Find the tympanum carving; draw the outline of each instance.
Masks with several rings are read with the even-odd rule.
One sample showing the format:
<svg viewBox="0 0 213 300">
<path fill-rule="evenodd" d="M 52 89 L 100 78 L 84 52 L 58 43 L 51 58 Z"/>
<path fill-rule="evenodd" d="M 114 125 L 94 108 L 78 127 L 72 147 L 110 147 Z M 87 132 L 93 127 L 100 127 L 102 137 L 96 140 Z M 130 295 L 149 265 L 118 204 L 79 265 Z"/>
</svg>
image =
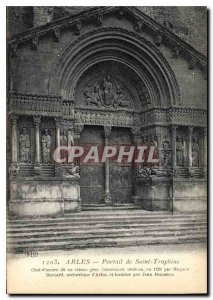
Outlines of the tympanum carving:
<svg viewBox="0 0 213 300">
<path fill-rule="evenodd" d="M 122 87 L 119 83 L 112 79 L 110 75 L 108 74 L 107 74 L 100 80 L 93 85 L 92 86 L 88 86 L 85 88 L 84 93 L 85 101 L 86 105 L 91 106 L 111 108 L 115 108 L 115 109 L 119 107 L 124 108 L 132 108 L 132 104 L 129 98 L 126 96 L 124 91 Z"/>
</svg>

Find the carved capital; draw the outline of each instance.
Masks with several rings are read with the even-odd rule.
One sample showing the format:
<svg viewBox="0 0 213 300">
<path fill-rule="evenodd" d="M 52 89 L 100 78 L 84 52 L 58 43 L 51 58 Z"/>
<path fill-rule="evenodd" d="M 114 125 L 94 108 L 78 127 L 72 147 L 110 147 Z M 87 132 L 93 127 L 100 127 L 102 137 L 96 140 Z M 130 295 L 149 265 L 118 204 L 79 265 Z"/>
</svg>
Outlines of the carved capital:
<svg viewBox="0 0 213 300">
<path fill-rule="evenodd" d="M 206 136 L 207 134 L 207 127 L 203 127 L 202 130 L 203 136 Z"/>
<path fill-rule="evenodd" d="M 112 130 L 111 126 L 104 126 L 104 136 L 105 138 L 109 138 L 111 134 L 111 128 Z"/>
<path fill-rule="evenodd" d="M 188 128 L 188 135 L 191 136 L 193 132 L 194 127 L 190 126 Z"/>
<path fill-rule="evenodd" d="M 136 126 L 135 126 L 131 128 L 131 132 L 133 136 L 133 137 L 137 137 L 141 136 L 141 132 L 140 127 Z"/>
<path fill-rule="evenodd" d="M 38 36 L 34 36 L 32 39 L 32 45 L 31 45 L 33 50 L 37 50 L 38 46 L 38 42 L 39 40 Z"/>
<path fill-rule="evenodd" d="M 170 130 L 171 130 L 172 135 L 174 133 L 176 133 L 178 126 L 172 125 Z"/>
<path fill-rule="evenodd" d="M 39 125 L 41 121 L 41 117 L 39 116 L 35 116 L 34 115 L 33 120 L 35 126 L 39 126 Z"/>
<path fill-rule="evenodd" d="M 60 34 L 60 30 L 61 29 L 57 28 L 53 31 L 53 38 L 55 42 L 59 42 L 61 33 Z"/>
<path fill-rule="evenodd" d="M 54 118 L 54 119 L 56 127 L 60 127 L 61 125 L 61 118 L 59 117 L 58 117 Z"/>
<path fill-rule="evenodd" d="M 78 136 L 80 136 L 84 128 L 84 125 L 82 124 L 75 124 L 74 127 L 74 134 Z"/>
<path fill-rule="evenodd" d="M 10 114 L 10 118 L 12 126 L 13 125 L 17 125 L 18 116 L 13 114 Z"/>
</svg>

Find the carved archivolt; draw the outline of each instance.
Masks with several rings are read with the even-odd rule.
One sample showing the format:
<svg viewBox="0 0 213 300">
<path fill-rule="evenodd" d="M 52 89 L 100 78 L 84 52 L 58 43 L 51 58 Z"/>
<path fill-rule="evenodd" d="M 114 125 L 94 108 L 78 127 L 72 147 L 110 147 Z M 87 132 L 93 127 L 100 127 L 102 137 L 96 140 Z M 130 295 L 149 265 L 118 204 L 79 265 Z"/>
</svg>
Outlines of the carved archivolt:
<svg viewBox="0 0 213 300">
<path fill-rule="evenodd" d="M 52 70 L 49 81 L 49 94 L 59 94 L 65 98 L 75 100 L 75 96 L 76 86 L 79 79 L 88 69 L 104 61 L 115 62 L 130 69 L 133 73 L 137 75 L 138 81 L 144 83 L 151 97 L 152 105 L 165 106 L 180 103 L 180 95 L 177 82 L 174 74 L 168 63 L 159 51 L 155 45 L 151 43 L 139 34 L 122 28 L 112 28 L 98 28 L 84 35 L 63 49 Z"/>
</svg>

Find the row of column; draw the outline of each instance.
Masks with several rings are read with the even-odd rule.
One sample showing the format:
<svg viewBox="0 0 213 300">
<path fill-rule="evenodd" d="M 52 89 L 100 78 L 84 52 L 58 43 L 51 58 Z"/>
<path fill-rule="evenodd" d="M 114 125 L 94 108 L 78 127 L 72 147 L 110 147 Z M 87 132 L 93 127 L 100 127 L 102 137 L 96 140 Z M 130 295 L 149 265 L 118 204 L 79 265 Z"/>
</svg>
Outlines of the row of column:
<svg viewBox="0 0 213 300">
<path fill-rule="evenodd" d="M 40 153 L 40 127 L 41 117 L 37 116 L 34 116 L 33 119 L 35 127 L 35 163 L 39 164 L 41 160 Z M 17 163 L 17 121 L 18 117 L 16 115 L 12 115 L 11 119 L 12 123 L 12 163 Z M 205 170 L 207 167 L 207 128 L 203 128 L 203 132 L 201 145 L 200 149 L 202 158 L 202 166 Z M 177 130 L 177 126 L 172 126 L 171 131 L 171 140 L 172 148 L 171 146 L 172 156 L 172 166 L 174 169 L 177 167 L 176 156 L 176 146 Z M 188 167 L 191 168 L 192 166 L 192 136 L 194 128 L 190 126 L 187 129 L 187 143 Z M 109 184 L 109 161 L 107 160 L 105 164 L 105 197 L 107 203 L 111 201 L 110 195 Z M 60 147 L 60 134 L 61 122 L 60 118 L 55 119 L 56 133 L 56 148 Z M 109 138 L 111 133 L 111 126 L 104 126 L 104 137 L 105 145 L 107 146 L 109 142 Z M 133 144 L 137 145 L 138 141 L 140 140 L 140 136 L 136 134 L 135 136 L 133 133 Z M 80 130 L 77 134 L 77 144 L 80 138 L 80 134 L 83 129 L 82 125 Z M 160 145 L 161 143 L 159 134 L 157 137 L 157 144 Z M 161 155 L 159 155 L 159 164 L 161 167 Z M 67 140 L 70 140 L 69 135 Z M 137 173 L 137 170 L 134 171 Z"/>
</svg>

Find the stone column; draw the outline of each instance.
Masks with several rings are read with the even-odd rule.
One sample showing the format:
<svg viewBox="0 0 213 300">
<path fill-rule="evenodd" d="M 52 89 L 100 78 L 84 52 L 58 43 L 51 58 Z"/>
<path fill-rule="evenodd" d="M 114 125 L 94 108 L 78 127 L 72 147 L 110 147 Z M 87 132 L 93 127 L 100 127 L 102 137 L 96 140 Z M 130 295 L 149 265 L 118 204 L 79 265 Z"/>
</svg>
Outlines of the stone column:
<svg viewBox="0 0 213 300">
<path fill-rule="evenodd" d="M 40 135 L 39 126 L 41 119 L 42 118 L 38 116 L 34 116 L 33 121 L 34 119 L 35 131 L 35 163 L 40 164 Z"/>
<path fill-rule="evenodd" d="M 61 122 L 60 118 L 55 118 L 56 133 L 56 148 L 60 147 L 60 128 Z"/>
<path fill-rule="evenodd" d="M 132 188 L 133 186 L 132 193 L 132 201 L 136 204 L 137 204 L 138 196 L 137 186 L 136 179 L 139 173 L 140 169 L 140 163 L 135 163 L 137 162 L 133 161 L 132 169 L 133 173 L 132 180 Z M 136 130 L 135 131 L 133 127 L 132 129 L 132 144 L 136 147 L 141 145 L 141 141 L 140 128 L 139 128 Z"/>
<path fill-rule="evenodd" d="M 75 146 L 79 146 L 80 144 L 80 140 L 81 134 L 84 128 L 84 124 L 75 124 L 74 129 L 74 144 Z M 74 164 L 80 167 L 80 158 L 75 158 Z"/>
<path fill-rule="evenodd" d="M 17 152 L 17 122 L 18 116 L 14 115 L 11 116 L 12 129 L 11 138 L 12 138 L 11 142 L 12 146 L 12 163 L 15 163 L 16 164 L 18 159 Z"/>
<path fill-rule="evenodd" d="M 192 166 L 192 139 L 193 127 L 188 127 L 188 167 L 191 168 Z"/>
<path fill-rule="evenodd" d="M 203 164 L 204 172 L 206 172 L 207 168 L 207 149 L 208 151 L 207 146 L 207 128 L 205 128 L 207 127 L 203 128 L 203 150 L 202 148 L 203 156 Z"/>
<path fill-rule="evenodd" d="M 157 145 L 158 149 L 156 150 L 158 150 L 159 166 L 160 169 L 162 167 L 162 163 L 161 148 L 161 129 L 158 129 L 157 127 L 156 132 Z"/>
<path fill-rule="evenodd" d="M 177 126 L 172 126 L 171 129 L 171 133 L 172 149 L 172 164 L 173 170 L 175 170 L 177 165 L 176 158 L 176 138 Z"/>
<path fill-rule="evenodd" d="M 105 195 L 104 200 L 106 205 L 111 205 L 112 203 L 110 192 L 109 179 L 109 160 L 107 157 L 105 164 Z M 111 134 L 111 127 L 109 126 L 104 126 L 104 138 L 105 146 L 108 146 L 109 142 L 109 138 Z"/>
</svg>

